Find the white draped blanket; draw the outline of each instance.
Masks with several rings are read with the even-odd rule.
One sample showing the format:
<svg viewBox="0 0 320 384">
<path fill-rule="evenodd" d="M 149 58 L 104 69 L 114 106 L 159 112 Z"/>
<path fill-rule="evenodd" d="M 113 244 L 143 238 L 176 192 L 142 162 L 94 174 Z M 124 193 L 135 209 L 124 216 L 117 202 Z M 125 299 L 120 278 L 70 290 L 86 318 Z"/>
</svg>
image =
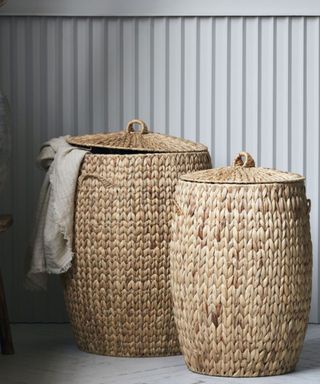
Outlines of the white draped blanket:
<svg viewBox="0 0 320 384">
<path fill-rule="evenodd" d="M 78 176 L 83 158 L 88 151 L 69 145 L 66 141 L 67 136 L 52 139 L 42 145 L 38 160 L 38 164 L 47 171 L 41 190 L 36 218 L 36 222 L 31 254 L 30 268 L 27 277 L 27 286 L 30 288 L 46 288 L 46 273 L 60 274 L 65 272 L 70 268 L 73 257 L 72 244 L 73 246 L 73 223 L 74 217 L 75 195 Z"/>
</svg>

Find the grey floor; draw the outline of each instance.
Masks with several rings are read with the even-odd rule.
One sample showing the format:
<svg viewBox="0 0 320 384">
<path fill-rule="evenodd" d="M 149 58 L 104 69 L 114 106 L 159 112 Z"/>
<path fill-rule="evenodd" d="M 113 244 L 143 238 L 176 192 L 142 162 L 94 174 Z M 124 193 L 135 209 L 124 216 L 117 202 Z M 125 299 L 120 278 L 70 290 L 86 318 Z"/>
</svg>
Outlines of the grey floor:
<svg viewBox="0 0 320 384">
<path fill-rule="evenodd" d="M 267 383 L 274 384 L 280 383 L 300 384 L 309 383 L 320 384 L 320 325 L 310 325 L 308 331 L 300 361 L 296 372 L 281 376 L 247 379 L 209 377 L 192 373 L 185 366 L 181 356 L 161 358 L 116 358 L 93 355 L 79 351 L 73 342 L 70 325 L 13 325 L 13 333 L 16 350 L 16 354 L 12 356 L 0 355 L 0 384 L 116 384 L 203 384 L 208 383 L 239 384 L 263 384 Z"/>
</svg>

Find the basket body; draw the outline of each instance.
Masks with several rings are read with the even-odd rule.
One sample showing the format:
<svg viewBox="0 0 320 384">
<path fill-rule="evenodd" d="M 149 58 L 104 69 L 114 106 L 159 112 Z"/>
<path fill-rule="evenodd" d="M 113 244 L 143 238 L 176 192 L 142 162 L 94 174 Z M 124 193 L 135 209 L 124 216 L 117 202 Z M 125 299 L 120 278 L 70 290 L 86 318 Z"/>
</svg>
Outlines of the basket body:
<svg viewBox="0 0 320 384">
<path fill-rule="evenodd" d="M 172 215 L 173 194 L 179 175 L 190 171 L 208 168 L 211 164 L 208 152 L 190 153 L 119 155 L 86 154 L 79 176 L 75 212 L 75 253 L 72 269 L 64 276 L 65 300 L 76 340 L 81 350 L 98 354 L 118 356 L 156 356 L 176 354 L 180 352 L 173 316 L 169 274 L 169 258 L 168 251 L 170 236 L 169 232 Z"/>
<path fill-rule="evenodd" d="M 282 374 L 293 370 L 298 360 L 307 326 L 311 296 L 312 249 L 309 225 L 309 205 L 305 195 L 304 183 L 242 185 L 210 184 L 179 181 L 176 193 L 177 209 L 173 219 L 172 241 L 170 246 L 171 268 L 171 281 L 175 318 L 181 347 L 187 366 L 192 370 L 204 374 L 224 376 L 258 376 Z"/>
</svg>

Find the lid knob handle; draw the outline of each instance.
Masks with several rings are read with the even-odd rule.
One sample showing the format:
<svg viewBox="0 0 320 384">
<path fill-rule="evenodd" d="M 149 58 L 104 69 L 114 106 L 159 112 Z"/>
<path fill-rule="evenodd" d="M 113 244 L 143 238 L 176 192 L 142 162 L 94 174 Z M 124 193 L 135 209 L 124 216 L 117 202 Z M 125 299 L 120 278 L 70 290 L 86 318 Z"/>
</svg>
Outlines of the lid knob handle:
<svg viewBox="0 0 320 384">
<path fill-rule="evenodd" d="M 233 162 L 233 166 L 248 167 L 255 167 L 255 162 L 251 155 L 247 152 L 242 151 L 236 156 Z"/>
<path fill-rule="evenodd" d="M 127 133 L 135 133 L 134 125 L 139 125 L 140 127 L 139 133 L 141 134 L 145 134 L 149 132 L 149 130 L 146 124 L 143 120 L 137 119 L 133 119 L 128 122 L 126 130 Z"/>
</svg>

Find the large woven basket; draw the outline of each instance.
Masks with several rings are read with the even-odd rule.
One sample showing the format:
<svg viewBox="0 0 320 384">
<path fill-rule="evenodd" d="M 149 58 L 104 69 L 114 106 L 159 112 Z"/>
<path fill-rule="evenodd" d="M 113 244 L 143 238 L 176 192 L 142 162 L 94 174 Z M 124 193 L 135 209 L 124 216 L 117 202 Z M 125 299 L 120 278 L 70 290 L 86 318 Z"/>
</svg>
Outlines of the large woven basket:
<svg viewBox="0 0 320 384">
<path fill-rule="evenodd" d="M 234 166 L 198 172 L 181 177 L 176 190 L 176 211 L 173 220 L 171 251 L 171 276 L 175 319 L 186 364 L 191 370 L 210 375 L 233 376 L 258 376 L 282 374 L 294 370 L 302 347 L 308 320 L 311 288 L 312 255 L 309 222 L 310 201 L 306 199 L 304 178 L 298 175 L 262 168 L 255 168 L 253 158 L 246 153 L 242 153 L 235 159 Z"/>
<path fill-rule="evenodd" d="M 93 353 L 118 356 L 147 356 L 168 355 L 180 353 L 176 330 L 173 317 L 170 287 L 168 249 L 170 238 L 170 228 L 172 213 L 172 197 L 179 176 L 185 173 L 210 167 L 211 161 L 206 147 L 189 141 L 149 132 L 145 124 L 139 120 L 128 123 L 127 131 L 112 133 L 69 138 L 69 143 L 92 148 L 91 152 L 85 156 L 78 181 L 75 214 L 75 230 L 74 257 L 72 269 L 65 275 L 65 299 L 75 337 L 80 349 Z M 135 132 L 133 126 L 136 121 L 141 127 L 140 132 Z"/>
</svg>

